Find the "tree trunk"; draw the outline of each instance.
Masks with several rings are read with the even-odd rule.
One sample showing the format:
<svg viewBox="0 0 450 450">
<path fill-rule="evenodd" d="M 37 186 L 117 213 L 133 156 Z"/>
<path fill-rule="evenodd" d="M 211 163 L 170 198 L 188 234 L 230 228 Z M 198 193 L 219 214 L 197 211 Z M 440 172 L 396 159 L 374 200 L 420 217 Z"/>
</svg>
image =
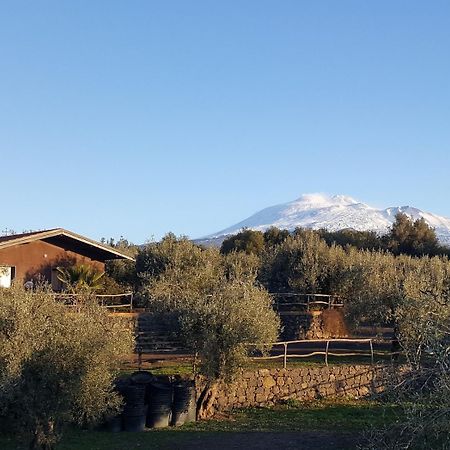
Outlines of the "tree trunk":
<svg viewBox="0 0 450 450">
<path fill-rule="evenodd" d="M 40 423 L 36 424 L 32 439 L 29 446 L 30 450 L 53 450 L 56 443 L 56 437 L 53 420 L 43 424 Z"/>
<path fill-rule="evenodd" d="M 197 402 L 197 419 L 206 419 L 211 417 L 214 413 L 213 406 L 217 393 L 220 381 L 218 380 L 207 383 L 202 392 Z"/>
</svg>

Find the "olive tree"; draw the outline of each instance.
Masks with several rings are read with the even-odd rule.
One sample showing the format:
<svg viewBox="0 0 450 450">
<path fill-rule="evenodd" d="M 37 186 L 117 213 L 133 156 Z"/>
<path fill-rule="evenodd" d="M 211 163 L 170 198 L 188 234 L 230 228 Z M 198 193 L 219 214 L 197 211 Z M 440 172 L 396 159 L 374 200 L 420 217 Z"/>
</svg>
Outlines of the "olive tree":
<svg viewBox="0 0 450 450">
<path fill-rule="evenodd" d="M 414 266 L 405 277 L 403 284 L 402 301 L 398 304 L 394 314 L 398 329 L 398 339 L 406 360 L 407 371 L 388 387 L 387 400 L 397 402 L 403 413 L 395 425 L 369 434 L 364 448 L 410 449 L 411 448 L 450 448 L 450 273 L 448 260 L 441 258 L 415 260 Z"/>
<path fill-rule="evenodd" d="M 121 404 L 120 397 L 113 392 L 112 384 L 120 358 L 130 353 L 133 340 L 131 330 L 125 324 L 114 319 L 92 299 L 86 298 L 75 312 L 56 302 L 51 294 L 44 288 L 38 288 L 35 292 L 27 291 L 17 285 L 10 289 L 0 289 L 0 415 L 2 428 L 20 435 L 29 441 L 31 449 L 52 449 L 66 424 L 71 423 L 94 423 L 117 410 Z"/>
<path fill-rule="evenodd" d="M 201 358 L 200 372 L 207 378 L 208 382 L 199 402 L 199 416 L 206 415 L 215 395 L 218 380 L 230 380 L 247 358 L 249 342 L 260 348 L 266 344 L 275 340 L 278 334 L 279 320 L 272 307 L 272 302 L 268 292 L 256 283 L 258 261 L 255 256 L 242 253 L 232 253 L 223 257 L 217 249 L 203 249 L 185 239 L 176 240 L 171 236 L 145 250 L 146 254 L 154 253 L 153 257 L 149 257 L 149 261 L 164 261 L 164 268 L 152 273 L 158 275 L 149 277 L 146 281 L 145 294 L 153 310 L 175 313 L 178 318 L 180 336 L 184 343 Z"/>
<path fill-rule="evenodd" d="M 286 292 L 313 293 L 321 291 L 321 278 L 323 274 L 323 267 L 328 255 L 329 248 L 323 239 L 314 231 L 298 229 L 293 236 L 289 236 L 279 245 L 268 249 L 263 256 L 263 260 L 260 277 L 265 286 L 272 292 Z"/>
<path fill-rule="evenodd" d="M 244 252 L 248 254 L 253 254 L 257 255 L 262 253 L 264 249 L 265 243 L 264 234 L 260 231 L 256 231 L 248 229 L 243 229 L 238 233 L 229 237 L 224 240 L 221 246 L 221 253 L 226 254 L 237 251 L 240 252 Z"/>
<path fill-rule="evenodd" d="M 122 259 L 117 259 L 115 260 L 110 260 L 105 262 L 105 271 L 104 284 L 106 290 L 113 291 L 112 293 L 120 293 L 125 291 L 123 290 L 135 290 L 137 282 L 136 273 L 136 264 L 134 260 Z M 109 240 L 103 239 L 102 242 L 125 253 L 134 259 L 140 247 L 134 244 L 122 237 L 117 241 L 111 238 Z"/>
</svg>

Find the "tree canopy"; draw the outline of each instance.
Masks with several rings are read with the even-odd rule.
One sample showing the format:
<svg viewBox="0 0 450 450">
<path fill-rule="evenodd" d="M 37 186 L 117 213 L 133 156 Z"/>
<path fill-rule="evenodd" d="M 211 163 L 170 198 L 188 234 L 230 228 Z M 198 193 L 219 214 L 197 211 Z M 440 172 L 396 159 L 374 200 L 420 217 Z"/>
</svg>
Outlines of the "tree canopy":
<svg viewBox="0 0 450 450">
<path fill-rule="evenodd" d="M 351 229 L 345 229 L 337 231 L 322 229 L 315 231 L 329 246 L 336 245 L 343 247 L 354 247 L 361 250 L 380 250 L 388 251 L 396 255 L 425 256 L 450 255 L 450 249 L 440 244 L 434 229 L 428 225 L 423 218 L 414 221 L 403 213 L 398 213 L 392 226 L 386 234 L 380 235 L 373 231 L 359 231 Z M 245 229 L 234 235 L 230 236 L 223 241 L 220 251 L 225 254 L 235 251 L 251 254 L 262 255 L 263 252 L 283 243 L 289 236 L 305 232 L 303 228 L 299 228 L 290 233 L 286 230 L 282 230 L 272 226 L 264 232 Z"/>
<path fill-rule="evenodd" d="M 118 360 L 132 351 L 133 337 L 128 326 L 110 317 L 105 310 L 97 305 L 95 299 L 85 298 L 75 313 L 55 301 L 53 296 L 44 287 L 32 292 L 15 285 L 12 289 L 0 289 L 0 412 L 1 422 L 8 432 L 14 432 L 29 441 L 32 449 L 52 449 L 66 424 L 71 423 L 95 423 L 104 417 L 117 411 L 121 404 L 121 399 L 114 393 L 112 383 L 118 367 Z"/>
<path fill-rule="evenodd" d="M 221 253 L 226 254 L 236 251 L 243 252 L 249 254 L 253 254 L 260 255 L 264 249 L 265 243 L 264 234 L 261 232 L 248 229 L 245 229 L 240 232 L 224 240 L 221 247 Z"/>
<path fill-rule="evenodd" d="M 400 213 L 396 215 L 395 221 L 390 232 L 387 237 L 388 249 L 395 254 L 407 254 L 413 256 L 421 256 L 428 255 L 432 256 L 443 253 L 447 250 L 442 248 L 437 238 L 435 230 L 428 225 L 423 218 L 412 221 L 405 213 Z"/>
<path fill-rule="evenodd" d="M 185 344 L 200 356 L 202 373 L 211 379 L 230 378 L 246 357 L 248 343 L 263 344 L 277 339 L 279 321 L 272 307 L 271 298 L 265 289 L 256 282 L 258 261 L 256 256 L 234 253 L 224 256 L 216 249 L 202 249 L 186 239 L 177 239 L 170 235 L 159 243 L 151 244 L 142 250 L 148 265 L 144 274 L 145 294 L 152 309 L 177 314 L 180 327 L 180 334 Z"/>
</svg>

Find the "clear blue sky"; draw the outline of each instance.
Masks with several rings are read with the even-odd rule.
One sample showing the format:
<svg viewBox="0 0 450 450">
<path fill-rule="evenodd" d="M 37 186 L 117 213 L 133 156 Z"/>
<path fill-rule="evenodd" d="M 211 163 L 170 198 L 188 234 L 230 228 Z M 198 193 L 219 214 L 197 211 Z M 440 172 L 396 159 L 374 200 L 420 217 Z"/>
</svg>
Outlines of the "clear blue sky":
<svg viewBox="0 0 450 450">
<path fill-rule="evenodd" d="M 450 217 L 450 2 L 446 0 L 421 1 L 405 0 L 354 0 L 124 1 L 40 1 L 0 0 L 0 188 L 2 192 L 0 227 L 20 230 L 62 226 L 93 238 L 125 236 L 136 243 L 171 231 L 197 237 L 220 230 L 267 206 L 292 200 L 303 193 L 316 192 L 347 194 L 375 206 L 411 205 Z"/>
</svg>

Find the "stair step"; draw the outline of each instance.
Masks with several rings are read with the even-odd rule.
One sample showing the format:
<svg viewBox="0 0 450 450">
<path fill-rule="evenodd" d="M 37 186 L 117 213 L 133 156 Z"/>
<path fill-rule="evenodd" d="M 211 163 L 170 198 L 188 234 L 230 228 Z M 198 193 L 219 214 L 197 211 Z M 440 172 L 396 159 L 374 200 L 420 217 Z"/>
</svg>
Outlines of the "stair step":
<svg viewBox="0 0 450 450">
<path fill-rule="evenodd" d="M 183 348 L 179 340 L 174 339 L 171 327 L 163 323 L 150 313 L 140 314 L 135 321 L 136 351 L 143 353 L 153 353 L 158 352 L 166 354 L 183 351 Z"/>
</svg>

